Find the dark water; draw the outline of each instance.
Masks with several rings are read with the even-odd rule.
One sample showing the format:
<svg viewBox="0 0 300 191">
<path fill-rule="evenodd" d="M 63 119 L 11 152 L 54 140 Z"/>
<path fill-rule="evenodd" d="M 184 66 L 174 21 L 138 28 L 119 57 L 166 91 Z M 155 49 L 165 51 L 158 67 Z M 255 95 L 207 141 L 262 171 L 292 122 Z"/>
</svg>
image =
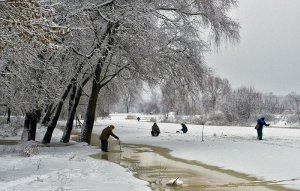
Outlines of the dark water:
<svg viewBox="0 0 300 191">
<path fill-rule="evenodd" d="M 0 140 L 0 145 L 15 145 L 19 143 L 19 140 Z"/>
</svg>

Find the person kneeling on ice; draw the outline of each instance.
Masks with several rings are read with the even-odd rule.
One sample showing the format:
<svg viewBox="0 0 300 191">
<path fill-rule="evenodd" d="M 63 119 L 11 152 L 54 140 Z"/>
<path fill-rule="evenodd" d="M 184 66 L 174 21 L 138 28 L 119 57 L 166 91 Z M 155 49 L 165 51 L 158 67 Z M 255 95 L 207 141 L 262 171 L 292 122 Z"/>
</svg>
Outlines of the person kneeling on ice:
<svg viewBox="0 0 300 191">
<path fill-rule="evenodd" d="M 119 140 L 119 137 L 115 135 L 112 131 L 115 127 L 112 125 L 111 125 L 107 127 L 103 129 L 103 130 L 99 138 L 101 142 L 101 150 L 104 152 L 108 152 L 108 139 L 110 136 L 110 135 L 114 137 L 115 139 Z"/>
<path fill-rule="evenodd" d="M 157 124 L 155 122 L 152 127 L 151 135 L 154 136 L 158 136 L 160 134 L 160 130 Z"/>
<path fill-rule="evenodd" d="M 264 124 L 265 126 L 269 126 L 271 124 L 266 124 L 264 117 L 263 117 L 257 120 L 257 125 L 259 127 L 255 130 L 257 130 L 257 136 L 258 134 L 257 138 L 258 140 L 262 140 L 263 134 L 262 132 Z"/>
<path fill-rule="evenodd" d="M 177 131 L 176 132 L 176 133 L 180 133 L 181 130 L 183 133 L 187 133 L 188 129 L 186 125 L 183 123 L 181 123 L 182 129 L 181 129 Z"/>
<path fill-rule="evenodd" d="M 181 123 L 182 129 L 180 130 L 184 133 L 187 133 L 188 129 L 186 125 L 183 123 Z"/>
</svg>

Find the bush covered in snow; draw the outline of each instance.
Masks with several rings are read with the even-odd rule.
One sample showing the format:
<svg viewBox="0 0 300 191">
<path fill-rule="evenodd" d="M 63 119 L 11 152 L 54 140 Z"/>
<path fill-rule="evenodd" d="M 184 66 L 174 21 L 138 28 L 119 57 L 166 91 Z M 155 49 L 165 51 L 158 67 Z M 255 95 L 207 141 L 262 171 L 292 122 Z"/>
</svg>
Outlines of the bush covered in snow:
<svg viewBox="0 0 300 191">
<path fill-rule="evenodd" d="M 21 146 L 21 150 L 20 148 L 19 154 L 20 156 L 29 157 L 36 155 L 39 153 L 38 146 L 36 142 L 30 141 L 28 142 L 24 142 Z"/>
<path fill-rule="evenodd" d="M 39 154 L 39 145 L 34 141 L 30 141 L 20 142 L 16 141 L 16 144 L 0 145 L 0 149 L 2 153 L 17 153 L 21 156 L 26 157 L 30 157 Z"/>
<path fill-rule="evenodd" d="M 5 117 L 0 117 L 0 136 L 7 137 L 15 136 L 20 135 L 22 127 L 23 127 L 23 123 L 21 118 L 19 117 L 13 117 L 11 118 L 11 122 L 7 124 L 7 118 Z"/>
</svg>

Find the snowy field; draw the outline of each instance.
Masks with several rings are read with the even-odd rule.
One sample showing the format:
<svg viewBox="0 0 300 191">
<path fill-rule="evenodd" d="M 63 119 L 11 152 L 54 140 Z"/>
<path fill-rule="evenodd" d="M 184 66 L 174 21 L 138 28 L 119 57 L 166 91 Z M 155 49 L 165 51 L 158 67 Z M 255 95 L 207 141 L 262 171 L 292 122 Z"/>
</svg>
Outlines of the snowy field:
<svg viewBox="0 0 300 191">
<path fill-rule="evenodd" d="M 256 140 L 256 130 L 252 127 L 205 126 L 203 130 L 204 134 L 204 140 L 202 143 L 202 126 L 198 125 L 191 125 L 187 124 L 189 130 L 187 134 L 179 134 L 174 132 L 181 128 L 180 124 L 164 123 L 158 123 L 162 134 L 158 137 L 150 137 L 151 127 L 153 123 L 149 122 L 144 122 L 130 121 L 122 120 L 122 115 L 114 115 L 110 121 L 102 121 L 102 125 L 107 125 L 111 123 L 117 126 L 115 132 L 124 143 L 143 144 L 164 147 L 173 150 L 172 155 L 176 157 L 193 160 L 231 170 L 248 174 L 265 180 L 277 182 L 284 185 L 289 188 L 300 190 L 300 129 L 288 129 L 267 127 L 263 129 L 264 136 L 262 141 Z M 95 128 L 94 132 L 99 132 L 104 126 Z"/>
<path fill-rule="evenodd" d="M 77 143 L 69 146 L 61 147 L 38 147 L 38 154 L 28 157 L 20 156 L 20 151 L 24 150 L 21 145 L 13 146 L 8 146 L 0 145 L 0 191 L 73 191 L 77 190 L 86 191 L 102 190 L 109 191 L 150 191 L 151 189 L 147 186 L 148 182 L 142 181 L 133 177 L 132 173 L 128 170 L 123 168 L 116 164 L 107 161 L 94 159 L 88 156 L 89 154 L 101 152 L 98 148 L 88 146 L 84 143 Z M 63 133 L 55 129 L 52 142 L 60 144 L 59 141 Z M 39 134 L 36 141 L 41 141 L 43 133 L 41 133 L 41 129 L 38 129 Z M 19 139 L 19 137 L 13 137 L 13 139 Z M 0 136 L 0 140 L 4 138 Z"/>
<path fill-rule="evenodd" d="M 150 137 L 152 122 L 138 122 L 135 120 L 125 120 L 125 115 L 112 115 L 110 120 L 98 120 L 94 128 L 93 133 L 100 134 L 101 130 L 109 124 L 112 124 L 116 126 L 114 133 L 118 135 L 122 143 L 143 144 L 164 147 L 172 150 L 171 154 L 176 157 L 193 160 L 227 169 L 248 174 L 265 180 L 277 182 L 284 185 L 289 188 L 300 190 L 300 130 L 294 129 L 290 129 L 274 128 L 270 127 L 264 128 L 264 140 L 260 141 L 256 140 L 256 132 L 253 127 L 223 127 L 205 126 L 203 130 L 204 134 L 204 142 L 201 136 L 203 126 L 187 124 L 189 130 L 187 134 L 174 133 L 181 128 L 180 124 L 162 123 L 158 123 L 162 134 L 158 137 Z M 133 178 L 132 173 L 116 164 L 105 161 L 96 160 L 88 157 L 89 154 L 100 152 L 98 148 L 92 147 L 81 143 L 63 147 L 45 147 L 39 148 L 39 154 L 29 157 L 23 157 L 19 155 L 20 146 L 0 146 L 1 151 L 0 158 L 1 165 L 0 170 L 0 191 L 35 190 L 96 190 L 102 190 L 127 191 L 131 190 L 142 191 L 150 190 L 147 182 Z M 53 142 L 58 142 L 62 132 L 56 130 L 54 136 Z M 42 139 L 39 136 L 38 141 Z"/>
</svg>

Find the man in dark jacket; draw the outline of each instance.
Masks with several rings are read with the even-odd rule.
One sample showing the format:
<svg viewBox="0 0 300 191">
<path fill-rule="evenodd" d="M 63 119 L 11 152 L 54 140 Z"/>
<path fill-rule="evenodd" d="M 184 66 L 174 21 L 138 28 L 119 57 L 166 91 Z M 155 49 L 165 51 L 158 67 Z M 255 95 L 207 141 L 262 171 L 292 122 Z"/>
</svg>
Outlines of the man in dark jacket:
<svg viewBox="0 0 300 191">
<path fill-rule="evenodd" d="M 119 140 L 119 137 L 115 135 L 112 131 L 114 128 L 114 127 L 115 126 L 111 125 L 107 127 L 103 129 L 103 130 L 99 138 L 101 141 L 101 150 L 105 152 L 108 152 L 108 139 L 110 136 L 110 135 L 114 137 L 115 139 Z"/>
<path fill-rule="evenodd" d="M 183 123 L 181 123 L 182 129 L 180 130 L 184 133 L 187 133 L 188 129 L 186 125 Z"/>
<path fill-rule="evenodd" d="M 153 136 L 159 136 L 160 132 L 160 130 L 157 124 L 155 122 L 152 127 L 151 134 Z"/>
<path fill-rule="evenodd" d="M 263 134 L 262 132 L 264 124 L 265 126 L 269 126 L 271 124 L 266 124 L 264 117 L 263 117 L 257 120 L 258 127 L 257 130 L 257 136 L 258 134 L 257 138 L 258 140 L 262 140 Z"/>
</svg>

